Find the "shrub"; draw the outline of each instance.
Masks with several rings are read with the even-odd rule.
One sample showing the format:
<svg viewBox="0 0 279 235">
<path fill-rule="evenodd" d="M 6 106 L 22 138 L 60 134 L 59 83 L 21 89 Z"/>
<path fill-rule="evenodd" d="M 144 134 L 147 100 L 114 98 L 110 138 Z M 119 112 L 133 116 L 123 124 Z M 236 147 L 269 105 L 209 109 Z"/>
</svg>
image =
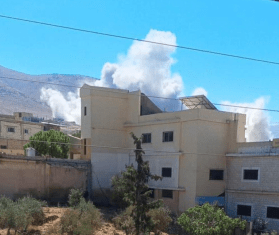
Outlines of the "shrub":
<svg viewBox="0 0 279 235">
<path fill-rule="evenodd" d="M 160 234 L 162 232 L 166 232 L 168 228 L 170 223 L 172 222 L 172 218 L 170 216 L 171 213 L 170 210 L 164 207 L 159 207 L 161 208 L 152 209 L 147 213 L 151 218 L 154 224 L 154 228 L 152 230 L 155 234 L 156 235 Z"/>
<path fill-rule="evenodd" d="M 21 198 L 17 201 L 18 205 L 18 206 L 26 216 L 26 220 L 29 221 L 34 224 L 42 223 L 45 217 L 44 216 L 43 210 L 42 208 L 43 206 L 47 206 L 47 203 L 44 201 L 40 201 L 33 198 L 29 196 Z M 29 222 L 28 222 L 27 226 L 30 224 Z M 27 227 L 24 230 L 26 231 Z"/>
<path fill-rule="evenodd" d="M 233 219 L 229 217 L 225 214 L 224 210 L 217 207 L 218 206 L 213 206 L 208 203 L 201 206 L 196 206 L 189 209 L 185 212 L 178 218 L 178 222 L 182 227 L 185 230 L 191 234 L 210 235 L 232 234 L 233 231 L 237 226 L 244 230 L 246 222 L 245 220 L 241 221 L 240 219 Z"/>
<path fill-rule="evenodd" d="M 130 207 L 127 207 L 125 211 L 124 211 L 119 215 L 113 219 L 113 223 L 114 223 L 117 229 L 120 229 L 125 231 L 126 235 L 133 234 L 134 234 L 136 230 L 135 228 L 135 224 L 133 219 L 131 215 L 134 208 L 133 206 L 128 206 Z"/>
<path fill-rule="evenodd" d="M 253 223 L 253 229 L 256 231 L 254 232 L 263 231 L 267 229 L 267 226 L 268 222 L 261 218 L 258 218 L 254 220 Z"/>
<path fill-rule="evenodd" d="M 61 233 L 66 233 L 71 235 L 76 234 L 87 235 L 92 234 L 101 227 L 102 223 L 101 215 L 99 211 L 91 202 L 86 202 L 82 197 L 83 201 L 82 199 L 79 205 L 78 205 L 74 208 L 68 209 L 61 218 Z"/>
<path fill-rule="evenodd" d="M 77 207 L 84 198 L 83 197 L 83 191 L 79 189 L 71 189 L 70 191 L 68 203 L 69 203 L 70 207 L 75 207 L 73 208 Z"/>
<path fill-rule="evenodd" d="M 0 227 L 3 229 L 8 227 L 8 234 L 10 233 L 10 229 L 14 229 L 16 231 L 21 230 L 26 231 L 29 225 L 34 222 L 41 222 L 44 218 L 44 214 L 41 206 L 45 206 L 46 204 L 45 202 L 41 202 L 29 196 L 21 198 L 15 202 L 3 196 L 0 199 Z"/>
<path fill-rule="evenodd" d="M 15 208 L 16 209 L 13 201 L 3 196 L 1 196 L 0 201 L 0 228 L 3 229 L 8 228 L 8 234 L 10 233 L 10 229 L 16 229 L 16 212 Z"/>
<path fill-rule="evenodd" d="M 152 227 L 150 231 L 151 232 L 153 231 L 156 235 L 166 231 L 167 230 L 169 225 L 172 221 L 171 217 L 170 216 L 170 212 L 167 208 L 161 207 L 160 208 L 152 209 L 147 212 L 147 215 L 151 217 L 152 225 Z M 135 224 L 131 215 L 134 209 L 134 206 L 130 206 L 124 211 L 119 215 L 113 219 L 113 221 L 117 229 L 121 229 L 124 230 L 127 235 L 131 234 L 135 234 L 136 231 Z"/>
</svg>

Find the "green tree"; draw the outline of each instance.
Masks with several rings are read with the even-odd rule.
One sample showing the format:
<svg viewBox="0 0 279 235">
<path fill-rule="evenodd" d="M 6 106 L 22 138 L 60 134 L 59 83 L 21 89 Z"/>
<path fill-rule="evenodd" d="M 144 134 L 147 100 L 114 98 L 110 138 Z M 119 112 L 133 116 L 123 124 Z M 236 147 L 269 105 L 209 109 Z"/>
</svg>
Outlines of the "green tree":
<svg viewBox="0 0 279 235">
<path fill-rule="evenodd" d="M 135 224 L 136 232 L 137 235 L 143 232 L 151 231 L 154 226 L 154 224 L 148 212 L 153 209 L 158 208 L 163 206 L 162 200 L 151 201 L 150 198 L 151 191 L 148 186 L 147 183 L 149 179 L 157 180 L 162 179 L 162 177 L 155 175 L 150 174 L 149 162 L 143 160 L 142 156 L 144 153 L 141 146 L 141 138 L 137 138 L 133 133 L 131 133 L 134 143 L 136 147 L 135 154 L 137 165 L 137 170 L 132 166 L 126 166 L 126 171 L 121 173 L 121 176 L 117 176 L 113 177 L 112 181 L 112 185 L 115 193 L 118 199 L 122 192 L 124 201 L 127 202 L 127 206 L 133 206 L 134 208 L 131 215 Z"/>
<path fill-rule="evenodd" d="M 55 158 L 68 158 L 69 146 L 69 137 L 62 132 L 53 130 L 48 130 L 50 131 L 41 131 L 35 134 L 29 138 L 30 142 L 29 144 L 24 145 L 24 149 L 31 147 L 35 149 L 42 155 L 49 155 Z"/>
<path fill-rule="evenodd" d="M 191 234 L 206 235 L 226 235 L 233 234 L 233 232 L 236 227 L 240 227 L 243 230 L 245 227 L 246 222 L 244 219 L 243 221 L 238 218 L 234 219 L 231 218 L 225 214 L 224 210 L 220 208 L 216 205 L 213 206 L 207 203 L 201 206 L 197 206 L 190 208 L 185 212 L 178 218 L 178 222 L 182 227 L 183 229 Z"/>
</svg>

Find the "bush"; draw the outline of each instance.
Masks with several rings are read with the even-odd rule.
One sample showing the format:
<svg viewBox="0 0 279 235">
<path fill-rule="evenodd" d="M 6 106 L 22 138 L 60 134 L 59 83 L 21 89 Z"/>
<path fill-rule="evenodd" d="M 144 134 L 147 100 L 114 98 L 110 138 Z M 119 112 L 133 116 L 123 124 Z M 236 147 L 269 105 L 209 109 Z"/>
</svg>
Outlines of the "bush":
<svg viewBox="0 0 279 235">
<path fill-rule="evenodd" d="M 119 215 L 113 219 L 113 223 L 114 223 L 117 229 L 124 230 L 126 234 L 127 235 L 131 234 L 135 234 L 136 230 L 135 228 L 135 224 L 133 219 L 131 215 L 134 208 L 133 206 L 128 206 L 130 207 L 127 207 L 125 211 L 124 211 Z"/>
<path fill-rule="evenodd" d="M 201 206 L 196 206 L 189 209 L 185 212 L 178 218 L 178 222 L 182 227 L 183 229 L 191 234 L 210 235 L 232 234 L 232 233 L 236 227 L 240 227 L 242 230 L 245 228 L 246 220 L 241 221 L 240 219 L 233 219 L 229 217 L 225 214 L 224 210 L 217 207 L 218 206 L 213 206 L 208 203 Z"/>
<path fill-rule="evenodd" d="M 8 234 L 10 233 L 10 229 L 14 229 L 16 231 L 21 230 L 26 231 L 29 225 L 34 222 L 39 222 L 44 220 L 44 214 L 41 206 L 45 206 L 46 204 L 45 202 L 41 202 L 29 196 L 21 198 L 15 202 L 3 196 L 0 199 L 0 227 L 3 229 L 8 228 Z"/>
<path fill-rule="evenodd" d="M 160 234 L 162 232 L 166 232 L 168 228 L 170 223 L 172 222 L 172 218 L 170 216 L 171 213 L 170 210 L 164 207 L 159 207 L 161 208 L 153 209 L 152 209 L 147 213 L 151 218 L 154 224 L 154 228 L 152 230 L 155 234 L 156 235 Z"/>
<path fill-rule="evenodd" d="M 102 223 L 102 220 L 101 215 L 99 211 L 91 202 L 87 202 L 83 199 L 75 208 L 68 209 L 61 218 L 61 228 L 60 233 L 66 233 L 71 235 L 76 234 L 87 235 L 92 234 L 101 227 Z"/>
<path fill-rule="evenodd" d="M 147 215 L 151 217 L 152 224 L 152 228 L 150 232 L 154 232 L 155 234 L 156 235 L 166 231 L 167 230 L 169 225 L 172 221 L 171 217 L 170 216 L 170 212 L 167 208 L 161 207 L 160 208 L 152 209 L 147 212 Z M 117 229 L 119 229 L 124 230 L 127 235 L 131 234 L 135 234 L 136 230 L 135 228 L 135 224 L 131 215 L 134 209 L 134 206 L 130 206 L 124 211 L 119 215 L 113 219 L 113 221 Z"/>
<path fill-rule="evenodd" d="M 69 196 L 69 200 L 68 202 L 70 206 L 71 207 L 75 207 L 73 208 L 77 207 L 84 198 L 83 197 L 83 191 L 79 189 L 71 189 L 70 192 Z"/>
</svg>

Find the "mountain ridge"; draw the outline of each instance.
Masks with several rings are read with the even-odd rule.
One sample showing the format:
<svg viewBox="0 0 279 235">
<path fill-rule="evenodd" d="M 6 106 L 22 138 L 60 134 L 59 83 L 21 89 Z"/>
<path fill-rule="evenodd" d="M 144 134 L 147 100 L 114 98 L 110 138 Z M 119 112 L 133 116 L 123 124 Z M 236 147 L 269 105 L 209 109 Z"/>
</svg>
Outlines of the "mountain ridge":
<svg viewBox="0 0 279 235">
<path fill-rule="evenodd" d="M 52 112 L 49 106 L 44 102 L 40 100 L 41 90 L 43 88 L 51 88 L 59 91 L 65 96 L 70 92 L 76 92 L 77 88 L 68 86 L 81 86 L 84 80 L 90 80 L 95 81 L 96 79 L 91 77 L 77 74 L 73 75 L 65 74 L 58 74 L 56 73 L 50 74 L 32 75 L 17 71 L 0 65 L 0 113 L 5 114 L 11 114 L 14 112 L 29 112 L 34 114 L 34 116 L 45 117 L 52 117 Z M 60 85 L 46 84 L 48 82 L 52 83 L 56 83 Z M 32 80 L 32 82 L 18 80 L 18 79 L 27 80 Z M 43 83 L 39 83 L 35 81 L 45 82 Z M 65 84 L 66 86 L 60 86 Z M 16 78 L 17 80 L 11 78 Z"/>
</svg>

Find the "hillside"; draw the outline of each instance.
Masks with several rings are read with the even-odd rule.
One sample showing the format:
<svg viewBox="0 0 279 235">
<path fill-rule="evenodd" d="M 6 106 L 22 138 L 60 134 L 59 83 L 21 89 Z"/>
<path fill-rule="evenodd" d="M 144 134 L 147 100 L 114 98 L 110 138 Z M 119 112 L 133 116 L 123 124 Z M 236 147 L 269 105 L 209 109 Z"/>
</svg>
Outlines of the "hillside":
<svg viewBox="0 0 279 235">
<path fill-rule="evenodd" d="M 49 88 L 57 89 L 65 95 L 69 92 L 76 92 L 76 88 L 72 87 L 52 85 L 48 84 L 33 82 L 29 82 L 2 78 L 4 77 L 20 79 L 51 83 L 62 84 L 74 86 L 81 86 L 84 79 L 96 80 L 90 77 L 81 75 L 48 74 L 38 75 L 31 75 L 19 72 L 0 66 L 0 113 L 5 114 L 11 114 L 16 111 L 29 112 L 33 113 L 35 116 L 46 117 L 46 116 L 51 117 L 52 113 L 50 107 L 46 104 L 40 100 L 40 91 L 42 87 Z"/>
</svg>

